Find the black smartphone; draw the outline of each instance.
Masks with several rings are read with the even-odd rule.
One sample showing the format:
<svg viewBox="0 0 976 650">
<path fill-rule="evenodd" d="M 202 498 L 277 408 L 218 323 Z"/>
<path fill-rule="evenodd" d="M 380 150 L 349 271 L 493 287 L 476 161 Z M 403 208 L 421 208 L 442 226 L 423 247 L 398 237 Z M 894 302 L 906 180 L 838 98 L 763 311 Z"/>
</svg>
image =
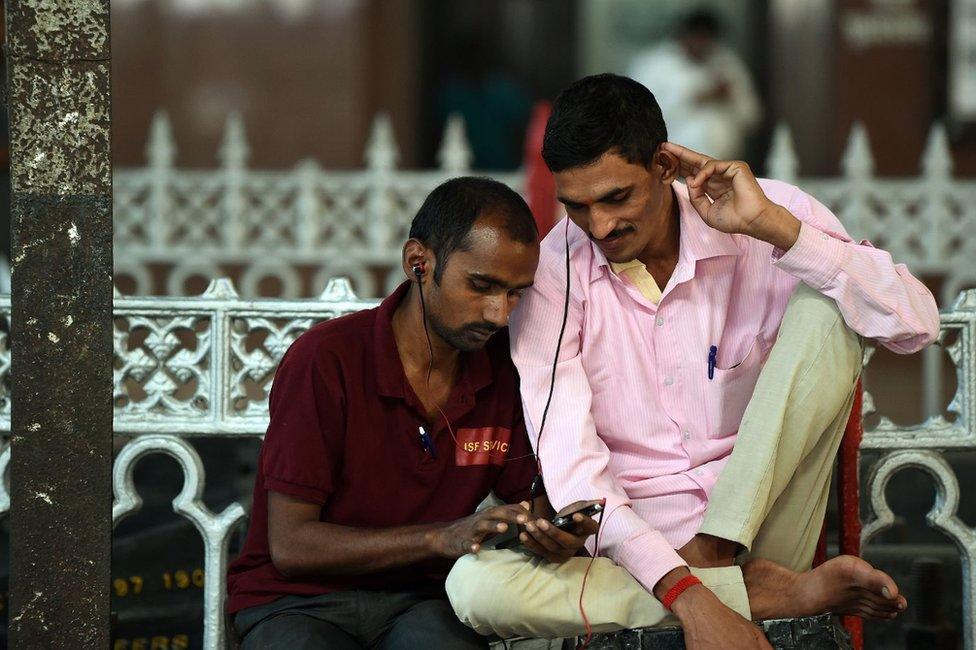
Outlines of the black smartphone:
<svg viewBox="0 0 976 650">
<path fill-rule="evenodd" d="M 559 516 L 553 518 L 551 523 L 558 528 L 565 531 L 569 531 L 575 523 L 573 517 L 576 513 L 591 517 L 601 512 L 604 508 L 603 503 L 596 503 L 585 507 L 579 510 Z"/>
<path fill-rule="evenodd" d="M 495 535 L 481 543 L 481 547 L 486 550 L 513 548 L 519 546 L 520 542 L 518 538 L 521 527 L 510 526 L 506 532 Z M 566 514 L 554 517 L 550 522 L 556 527 L 567 532 L 571 531 L 575 523 L 572 516 L 577 513 L 591 517 L 601 512 L 604 508 L 603 503 L 596 503 Z"/>
</svg>

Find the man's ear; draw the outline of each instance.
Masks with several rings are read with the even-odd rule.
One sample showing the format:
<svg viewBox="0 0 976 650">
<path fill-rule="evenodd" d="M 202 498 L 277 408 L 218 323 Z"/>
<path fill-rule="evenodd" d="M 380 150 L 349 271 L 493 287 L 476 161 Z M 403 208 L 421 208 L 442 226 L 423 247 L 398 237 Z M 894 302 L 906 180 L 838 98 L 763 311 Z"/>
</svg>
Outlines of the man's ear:
<svg viewBox="0 0 976 650">
<path fill-rule="evenodd" d="M 403 270 L 408 279 L 412 281 L 423 282 L 426 277 L 432 275 L 435 262 L 432 252 L 419 240 L 411 238 L 404 244 L 402 256 L 402 264 Z"/>
<path fill-rule="evenodd" d="M 675 181 L 678 175 L 679 166 L 679 162 L 676 156 L 660 147 L 659 146 L 652 159 L 652 168 L 659 173 L 662 184 L 669 185 Z"/>
</svg>

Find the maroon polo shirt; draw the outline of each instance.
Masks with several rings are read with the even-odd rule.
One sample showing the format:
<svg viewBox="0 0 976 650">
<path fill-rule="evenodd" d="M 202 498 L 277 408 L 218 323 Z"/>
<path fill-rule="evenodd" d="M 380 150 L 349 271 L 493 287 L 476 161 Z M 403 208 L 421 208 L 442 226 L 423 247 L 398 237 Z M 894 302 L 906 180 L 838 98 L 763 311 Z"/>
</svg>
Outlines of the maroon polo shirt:
<svg viewBox="0 0 976 650">
<path fill-rule="evenodd" d="M 314 595 L 350 589 L 428 589 L 439 592 L 453 561 L 432 560 L 395 570 L 356 576 L 327 576 L 292 579 L 284 578 L 271 563 L 268 540 L 268 490 L 272 490 L 321 506 L 320 521 L 360 528 L 377 528 L 450 521 L 470 515 L 491 491 L 508 503 L 527 499 L 536 468 L 523 422 L 517 373 L 510 359 L 507 331 L 493 335 L 483 350 L 462 354 L 461 373 L 444 410 L 458 439 L 457 445 L 440 417 L 429 421 L 402 368 L 393 334 L 391 317 L 410 286 L 405 282 L 378 307 L 317 324 L 296 340 L 280 362 L 270 395 L 270 422 L 260 454 L 248 534 L 241 554 L 228 570 L 229 612 L 270 602 L 284 595 Z M 424 426 L 434 441 L 436 458 L 423 449 L 417 427 Z"/>
</svg>

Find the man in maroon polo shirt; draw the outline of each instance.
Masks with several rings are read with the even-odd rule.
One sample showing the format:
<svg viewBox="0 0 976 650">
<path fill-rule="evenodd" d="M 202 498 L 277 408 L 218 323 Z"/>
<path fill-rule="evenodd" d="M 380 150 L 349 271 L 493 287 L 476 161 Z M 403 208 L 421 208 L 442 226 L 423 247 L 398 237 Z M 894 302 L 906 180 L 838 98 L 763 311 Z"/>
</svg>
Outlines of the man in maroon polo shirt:
<svg viewBox="0 0 976 650">
<path fill-rule="evenodd" d="M 262 448 L 247 539 L 241 555 L 228 569 L 229 608 L 244 648 L 484 648 L 487 641 L 457 620 L 444 594 L 444 580 L 456 557 L 477 552 L 484 540 L 519 525 L 523 547 L 556 563 L 575 555 L 597 523 L 576 514 L 577 528 L 569 534 L 547 523 L 552 512 L 544 495 L 528 503 L 537 465 L 524 427 L 516 372 L 511 362 L 505 325 L 523 290 L 532 284 L 540 249 L 532 215 L 519 195 L 501 183 L 482 178 L 458 178 L 434 189 L 416 216 L 402 254 L 407 281 L 377 308 L 321 323 L 302 335 L 282 358 L 270 396 L 271 421 Z M 506 504 L 471 513 L 492 492 Z"/>
</svg>

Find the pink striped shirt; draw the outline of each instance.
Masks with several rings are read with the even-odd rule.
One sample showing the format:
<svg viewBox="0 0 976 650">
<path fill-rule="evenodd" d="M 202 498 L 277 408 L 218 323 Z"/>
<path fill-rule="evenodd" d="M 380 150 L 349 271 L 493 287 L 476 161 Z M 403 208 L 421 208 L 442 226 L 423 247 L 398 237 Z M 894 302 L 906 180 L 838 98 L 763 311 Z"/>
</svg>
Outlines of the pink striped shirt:
<svg viewBox="0 0 976 650">
<path fill-rule="evenodd" d="M 797 242 L 785 253 L 749 236 L 726 234 L 708 227 L 690 204 L 685 185 L 674 184 L 681 216 L 679 260 L 657 306 L 643 297 L 636 287 L 612 273 L 605 257 L 580 229 L 569 223 L 571 273 L 569 314 L 558 362 L 554 393 L 539 451 L 547 492 L 556 509 L 580 499 L 607 498 L 607 511 L 599 549 L 629 571 L 650 591 L 668 571 L 685 564 L 676 551 L 695 535 L 701 524 L 710 492 L 735 443 L 738 427 L 766 356 L 774 342 L 791 293 L 799 280 L 836 300 L 849 327 L 899 353 L 915 352 L 934 340 L 940 324 L 934 297 L 902 264 L 894 264 L 889 254 L 864 242 L 854 243 L 828 208 L 788 183 L 761 179 L 764 192 L 803 222 Z M 525 296 L 510 323 L 512 355 L 520 374 L 526 421 L 533 445 L 546 401 L 565 297 L 565 222 L 559 222 L 544 240 L 534 286 Z M 718 346 L 713 381 L 707 378 L 707 359 L 710 346 Z"/>
</svg>

